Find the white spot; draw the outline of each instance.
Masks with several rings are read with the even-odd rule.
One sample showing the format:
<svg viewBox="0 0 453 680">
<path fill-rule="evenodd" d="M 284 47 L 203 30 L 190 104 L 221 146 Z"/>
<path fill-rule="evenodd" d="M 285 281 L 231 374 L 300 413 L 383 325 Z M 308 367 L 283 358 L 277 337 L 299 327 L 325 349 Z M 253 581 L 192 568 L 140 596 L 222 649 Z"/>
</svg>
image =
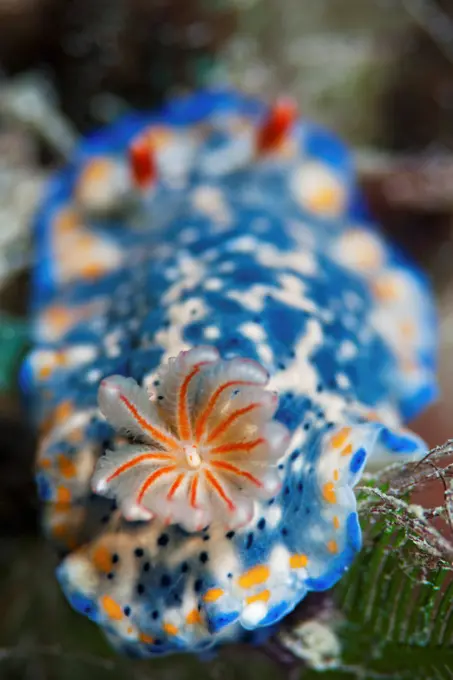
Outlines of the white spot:
<svg viewBox="0 0 453 680">
<path fill-rule="evenodd" d="M 218 266 L 218 271 L 222 273 L 230 273 L 234 271 L 235 267 L 235 266 L 234 262 L 230 261 L 226 261 L 222 263 Z"/>
<path fill-rule="evenodd" d="M 198 230 L 194 228 L 186 228 L 179 234 L 179 239 L 182 244 L 186 245 L 196 242 L 199 236 Z"/>
<path fill-rule="evenodd" d="M 221 279 L 217 278 L 211 278 L 206 280 L 204 284 L 204 288 L 209 291 L 217 291 L 221 289 L 223 284 L 222 283 Z"/>
<path fill-rule="evenodd" d="M 219 338 L 220 336 L 220 331 L 218 327 L 214 326 L 209 326 L 204 329 L 204 335 L 207 339 L 214 340 Z"/>
<path fill-rule="evenodd" d="M 350 380 L 346 374 L 342 373 L 338 373 L 336 376 L 336 381 L 339 387 L 343 389 L 348 389 L 351 385 Z"/>
<path fill-rule="evenodd" d="M 359 348 L 350 340 L 344 340 L 339 347 L 337 353 L 338 359 L 342 360 L 346 360 L 354 358 L 357 354 Z"/>
<path fill-rule="evenodd" d="M 95 383 L 96 382 L 101 378 L 102 374 L 102 372 L 98 369 L 91 369 L 86 375 L 86 380 L 91 383 Z"/>
<path fill-rule="evenodd" d="M 240 618 L 241 623 L 246 627 L 251 626 L 255 626 L 266 616 L 268 609 L 265 603 L 260 601 L 252 603 L 248 605 L 243 609 L 242 614 Z"/>
<path fill-rule="evenodd" d="M 252 322 L 246 322 L 239 327 L 239 331 L 246 337 L 251 340 L 255 342 L 263 342 L 266 338 L 266 334 L 263 328 L 259 324 Z"/>
<path fill-rule="evenodd" d="M 280 523 L 282 515 L 282 511 L 279 505 L 274 504 L 268 509 L 266 517 L 266 521 L 269 527 L 273 529 Z"/>
</svg>

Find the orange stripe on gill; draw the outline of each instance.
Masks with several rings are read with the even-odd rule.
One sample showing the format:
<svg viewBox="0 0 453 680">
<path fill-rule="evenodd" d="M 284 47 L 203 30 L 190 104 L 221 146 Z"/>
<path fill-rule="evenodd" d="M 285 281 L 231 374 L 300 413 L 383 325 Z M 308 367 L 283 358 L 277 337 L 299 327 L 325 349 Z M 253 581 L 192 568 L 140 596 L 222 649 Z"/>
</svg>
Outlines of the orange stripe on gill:
<svg viewBox="0 0 453 680">
<path fill-rule="evenodd" d="M 139 505 L 142 501 L 144 496 L 148 490 L 151 485 L 159 478 L 163 475 L 172 472 L 177 468 L 173 464 L 172 466 L 168 466 L 160 469 L 151 474 L 146 480 L 142 486 L 137 497 L 137 502 Z"/>
<path fill-rule="evenodd" d="M 256 486 L 260 488 L 262 487 L 262 483 L 255 477 L 250 473 L 241 469 L 236 466 L 224 461 L 217 462 L 210 462 L 213 467 L 227 471 L 239 476 L 247 479 L 251 482 Z"/>
<path fill-rule="evenodd" d="M 134 467 L 142 462 L 149 460 L 160 460 L 162 461 L 173 460 L 172 456 L 164 454 L 156 453 L 148 453 L 139 455 L 131 460 L 118 467 L 115 472 L 114 472 L 108 477 L 106 481 L 109 482 L 128 470 Z"/>
<path fill-rule="evenodd" d="M 235 411 L 227 418 L 218 425 L 209 435 L 207 439 L 208 444 L 215 440 L 219 435 L 223 434 L 234 421 L 261 406 L 261 404 L 257 403 L 253 403 L 243 408 Z"/>
<path fill-rule="evenodd" d="M 221 385 L 217 388 L 210 398 L 206 407 L 197 420 L 195 427 L 195 434 L 197 441 L 203 435 L 207 421 L 215 407 L 216 402 L 223 392 L 230 387 L 235 386 L 251 386 L 255 384 L 249 381 L 244 381 L 232 380 Z"/>
<path fill-rule="evenodd" d="M 140 414 L 134 405 L 124 396 L 120 394 L 120 399 L 142 428 L 150 434 L 155 440 L 173 450 L 178 449 L 178 443 L 174 438 L 163 433 L 158 429 L 149 424 Z"/>
<path fill-rule="evenodd" d="M 204 469 L 205 475 L 208 482 L 217 492 L 225 503 L 230 511 L 235 511 L 236 507 L 232 501 L 227 495 L 217 480 L 208 469 Z"/>
</svg>

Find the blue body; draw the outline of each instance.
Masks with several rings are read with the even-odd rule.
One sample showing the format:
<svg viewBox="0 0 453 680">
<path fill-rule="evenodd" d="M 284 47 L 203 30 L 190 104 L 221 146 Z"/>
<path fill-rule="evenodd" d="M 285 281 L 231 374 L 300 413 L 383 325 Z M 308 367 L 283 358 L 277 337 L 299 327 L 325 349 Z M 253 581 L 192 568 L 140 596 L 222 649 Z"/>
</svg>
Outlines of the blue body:
<svg viewBox="0 0 453 680">
<path fill-rule="evenodd" d="M 334 136 L 303 119 L 292 129 L 289 148 L 238 165 L 234 162 L 236 133 L 228 121 L 238 119 L 245 131 L 261 123 L 267 107 L 234 93 L 204 93 L 173 102 L 156 116 L 129 118 L 83 142 L 70 165 L 55 176 L 37 220 L 33 303 L 36 346 L 23 367 L 22 378 L 37 425 L 43 429 L 37 475 L 47 530 L 67 552 L 57 574 L 70 603 L 102 627 L 115 645 L 132 655 L 145 656 L 174 651 L 196 651 L 270 627 L 291 611 L 309 590 L 326 590 L 336 583 L 361 546 L 353 487 L 369 458 L 386 463 L 398 456 L 415 459 L 425 452 L 424 444 L 400 425 L 421 411 L 435 396 L 435 319 L 428 286 L 419 272 L 378 235 L 359 196 L 349 152 Z M 280 400 L 276 418 L 287 426 L 293 437 L 290 449 L 280 464 L 284 485 L 276 498 L 259 505 L 251 525 L 232 533 L 210 526 L 195 536 L 178 528 L 121 519 L 114 503 L 89 492 L 92 465 L 112 438 L 112 431 L 96 410 L 99 381 L 115 373 L 152 386 L 158 366 L 184 348 L 213 344 L 225 359 L 239 356 L 257 360 L 268 370 Z M 150 125 L 163 125 L 181 135 L 209 120 L 214 126 L 197 149 L 182 180 L 165 182 L 165 176 L 126 210 L 92 215 L 75 198 L 81 174 L 94 158 L 123 159 L 132 139 Z M 86 247 L 103 254 L 101 270 L 62 266 L 62 254 L 71 253 L 71 234 L 74 245 L 73 259 L 81 263 Z M 215 173 L 206 159 L 231 145 L 232 166 Z M 351 456 L 337 454 L 334 437 L 351 444 Z M 330 495 L 332 467 L 340 489 Z"/>
</svg>

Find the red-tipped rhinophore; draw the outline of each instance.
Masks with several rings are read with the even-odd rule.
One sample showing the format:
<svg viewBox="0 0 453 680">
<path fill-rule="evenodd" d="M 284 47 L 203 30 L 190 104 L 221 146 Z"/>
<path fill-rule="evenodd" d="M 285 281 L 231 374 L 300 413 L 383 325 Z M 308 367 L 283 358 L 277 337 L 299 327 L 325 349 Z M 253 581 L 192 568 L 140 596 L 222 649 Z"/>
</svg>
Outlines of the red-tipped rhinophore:
<svg viewBox="0 0 453 680">
<path fill-rule="evenodd" d="M 259 153 L 270 151 L 278 147 L 285 139 L 297 118 L 298 113 L 296 105 L 294 101 L 287 99 L 280 99 L 271 108 L 266 119 L 262 124 L 257 134 L 257 149 Z"/>
<path fill-rule="evenodd" d="M 147 139 L 140 137 L 131 143 L 129 150 L 130 165 L 133 182 L 138 187 L 142 189 L 149 188 L 155 182 L 157 175 L 157 168 L 154 153 Z"/>
</svg>

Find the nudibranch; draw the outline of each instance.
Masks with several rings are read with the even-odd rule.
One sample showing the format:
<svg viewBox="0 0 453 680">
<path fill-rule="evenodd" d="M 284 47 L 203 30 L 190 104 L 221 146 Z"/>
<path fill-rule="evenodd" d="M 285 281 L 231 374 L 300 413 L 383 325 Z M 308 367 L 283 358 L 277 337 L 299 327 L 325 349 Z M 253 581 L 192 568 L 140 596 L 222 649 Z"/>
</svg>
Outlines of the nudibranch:
<svg viewBox="0 0 453 680">
<path fill-rule="evenodd" d="M 36 474 L 45 530 L 62 554 L 56 575 L 71 606 L 98 624 L 119 651 L 140 657 L 183 651 L 200 652 L 228 641 L 261 641 L 311 591 L 330 589 L 350 566 L 362 543 L 353 486 L 367 467 L 419 459 L 427 446 L 403 425 L 436 398 L 436 319 L 428 282 L 406 257 L 384 239 L 370 217 L 357 188 L 350 154 L 334 135 L 301 117 L 287 99 L 270 106 L 231 92 L 209 92 L 176 99 L 152 116 L 134 114 L 84 140 L 68 166 L 55 175 L 35 225 L 36 263 L 33 280 L 34 348 L 23 365 L 21 380 L 39 435 Z"/>
</svg>

